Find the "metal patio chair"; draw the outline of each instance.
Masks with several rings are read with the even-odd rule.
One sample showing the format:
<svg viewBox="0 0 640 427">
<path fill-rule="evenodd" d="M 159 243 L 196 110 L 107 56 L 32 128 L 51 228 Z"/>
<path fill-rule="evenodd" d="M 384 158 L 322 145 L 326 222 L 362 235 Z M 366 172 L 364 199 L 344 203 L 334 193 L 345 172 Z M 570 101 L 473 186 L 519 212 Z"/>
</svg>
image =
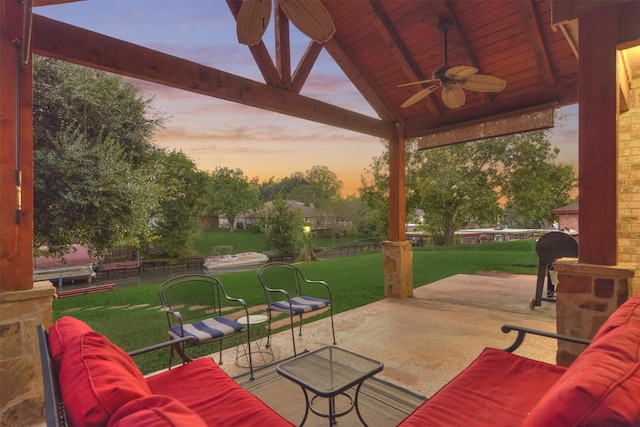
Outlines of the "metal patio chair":
<svg viewBox="0 0 640 427">
<path fill-rule="evenodd" d="M 168 332 L 171 339 L 180 339 L 184 337 L 193 337 L 194 341 L 182 342 L 182 351 L 186 356 L 186 348 L 214 342 L 219 342 L 219 364 L 222 364 L 222 341 L 228 338 L 246 334 L 247 343 L 251 343 L 250 328 L 238 322 L 234 319 L 249 315 L 246 303 L 243 299 L 231 297 L 226 293 L 222 284 L 217 278 L 208 275 L 188 274 L 175 277 L 164 282 L 159 288 L 158 292 L 168 323 Z M 248 356 L 251 379 L 253 379 L 253 370 L 251 352 L 249 347 Z M 173 360 L 174 351 L 172 346 L 169 363 L 170 368 Z"/>
<path fill-rule="evenodd" d="M 295 343 L 294 322 L 294 315 L 299 316 L 299 336 L 302 335 L 302 315 L 329 307 L 333 340 L 333 344 L 336 344 L 333 316 L 331 291 L 327 283 L 323 281 L 306 279 L 297 267 L 283 262 L 273 262 L 263 265 L 258 269 L 257 274 L 266 296 L 269 321 L 266 347 L 270 346 L 271 325 L 274 312 L 289 314 L 290 319 L 294 356 L 297 356 Z M 310 296 L 310 294 L 316 295 L 320 293 L 329 297 L 326 299 Z"/>
</svg>

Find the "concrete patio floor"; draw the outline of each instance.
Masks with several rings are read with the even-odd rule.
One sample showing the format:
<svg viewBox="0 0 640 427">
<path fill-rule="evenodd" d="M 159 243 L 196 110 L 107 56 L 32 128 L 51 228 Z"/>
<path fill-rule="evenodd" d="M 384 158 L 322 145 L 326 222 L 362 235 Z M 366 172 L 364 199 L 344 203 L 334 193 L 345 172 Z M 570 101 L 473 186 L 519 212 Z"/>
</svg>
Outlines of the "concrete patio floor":
<svg viewBox="0 0 640 427">
<path fill-rule="evenodd" d="M 505 348 L 513 342 L 515 334 L 503 334 L 499 328 L 505 324 L 519 325 L 552 332 L 556 330 L 555 303 L 545 302 L 534 310 L 530 310 L 529 301 L 534 295 L 537 277 L 530 275 L 497 274 L 457 275 L 415 289 L 413 298 L 402 300 L 386 299 L 334 316 L 337 342 L 340 346 L 383 362 L 384 370 L 375 376 L 426 397 L 429 397 L 461 371 L 486 347 Z M 303 337 L 296 336 L 296 347 L 299 352 L 305 349 L 311 351 L 331 343 L 330 320 L 326 318 L 302 326 Z M 528 336 L 523 346 L 515 353 L 554 364 L 557 345 L 554 340 Z M 272 349 L 276 361 L 292 356 L 291 334 L 288 330 L 272 336 Z M 224 351 L 222 368 L 232 376 L 246 373 L 249 369 L 236 366 L 234 348 Z"/>
</svg>

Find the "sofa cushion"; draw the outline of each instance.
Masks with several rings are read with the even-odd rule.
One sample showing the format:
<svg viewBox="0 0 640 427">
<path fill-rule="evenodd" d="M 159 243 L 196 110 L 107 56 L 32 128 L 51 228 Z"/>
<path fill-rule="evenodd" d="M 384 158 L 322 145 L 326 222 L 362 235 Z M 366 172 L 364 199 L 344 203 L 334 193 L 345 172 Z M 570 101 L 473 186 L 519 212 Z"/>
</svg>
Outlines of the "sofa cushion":
<svg viewBox="0 0 640 427">
<path fill-rule="evenodd" d="M 532 426 L 549 425 L 560 426 L 571 425 L 598 426 L 613 425 L 617 426 L 636 425 L 640 424 L 640 342 L 640 295 L 627 300 L 603 325 L 592 342 L 571 365 L 565 374 L 548 392 L 535 407 L 531 414 L 523 425 Z"/>
<path fill-rule="evenodd" d="M 72 317 L 66 316 L 56 321 L 49 329 L 49 347 L 52 359 L 58 370 L 67 345 L 69 341 L 88 332 L 94 331 L 85 323 Z"/>
<path fill-rule="evenodd" d="M 526 358 L 497 349 L 487 348 L 469 366 L 401 422 L 398 426 L 431 426 L 462 427 L 473 426 L 519 426 L 527 414 L 544 394 L 561 376 L 566 368 Z"/>
<path fill-rule="evenodd" d="M 282 417 L 256 397 L 251 394 L 240 386 L 219 367 L 212 359 L 207 357 L 194 360 L 186 364 L 147 378 L 148 386 L 154 394 L 169 396 L 178 400 L 202 418 L 207 425 L 224 426 L 291 426 L 292 424 Z M 194 388 L 194 381 L 197 377 L 198 386 Z"/>
<path fill-rule="evenodd" d="M 118 409 L 109 420 L 108 427 L 142 426 L 149 427 L 206 427 L 207 425 L 200 417 L 177 400 L 167 396 L 154 395 L 139 398 L 127 403 Z"/>
<path fill-rule="evenodd" d="M 62 396 L 71 425 L 80 426 L 92 426 L 105 425 L 112 414 L 127 402 L 152 394 L 141 373 L 133 361 L 124 351 L 96 332 L 88 332 L 68 341 L 61 364 L 59 379 Z"/>
</svg>

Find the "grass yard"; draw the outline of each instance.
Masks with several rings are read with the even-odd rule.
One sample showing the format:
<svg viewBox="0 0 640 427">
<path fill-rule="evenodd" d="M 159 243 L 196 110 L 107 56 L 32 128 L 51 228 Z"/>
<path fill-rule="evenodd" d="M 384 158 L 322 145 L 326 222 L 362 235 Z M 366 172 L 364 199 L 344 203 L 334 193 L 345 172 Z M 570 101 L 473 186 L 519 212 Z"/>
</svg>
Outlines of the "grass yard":
<svg viewBox="0 0 640 427">
<path fill-rule="evenodd" d="M 157 292 L 159 284 L 119 289 L 109 292 L 53 301 L 54 320 L 66 315 L 79 318 L 123 348 L 128 351 L 167 340 L 165 315 L 161 311 Z M 457 274 L 472 274 L 478 271 L 494 271 L 525 274 L 536 274 L 538 259 L 534 249 L 535 243 L 532 239 L 479 245 L 463 245 L 446 248 L 421 247 L 413 249 L 413 276 L 414 288 Z M 335 313 L 350 310 L 384 298 L 383 269 L 383 255 L 379 252 L 370 252 L 357 255 L 298 265 L 308 279 L 324 280 L 330 285 L 333 295 Z M 264 303 L 264 294 L 254 270 L 234 273 L 228 273 L 218 276 L 229 295 L 245 299 L 250 308 Z M 168 367 L 168 351 L 158 351 L 153 353 L 136 357 L 136 361 L 144 373 L 148 373 Z M 199 355 L 216 352 L 217 344 L 201 346 Z M 231 338 L 229 345 L 236 344 Z"/>
</svg>

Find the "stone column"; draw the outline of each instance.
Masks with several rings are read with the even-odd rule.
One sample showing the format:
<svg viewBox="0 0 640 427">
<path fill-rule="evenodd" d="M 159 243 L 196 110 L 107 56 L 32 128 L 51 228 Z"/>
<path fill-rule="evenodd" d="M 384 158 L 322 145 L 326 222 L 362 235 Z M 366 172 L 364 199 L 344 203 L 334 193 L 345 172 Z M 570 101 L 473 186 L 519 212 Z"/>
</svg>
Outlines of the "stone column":
<svg viewBox="0 0 640 427">
<path fill-rule="evenodd" d="M 385 298 L 405 299 L 413 296 L 412 257 L 412 250 L 411 243 L 407 241 L 401 242 L 385 241 L 382 243 L 384 258 L 384 272 Z"/>
<path fill-rule="evenodd" d="M 613 312 L 628 299 L 631 281 L 635 273 L 635 265 L 630 264 L 626 265 L 607 266 L 579 263 L 577 259 L 563 258 L 554 262 L 554 268 L 558 274 L 558 283 L 556 287 L 557 330 L 559 334 L 574 336 L 582 338 L 591 339 L 602 325 Z M 576 344 L 558 342 L 557 365 L 568 366 L 584 350 L 585 346 Z"/>
<path fill-rule="evenodd" d="M 48 327 L 52 324 L 52 300 L 55 290 L 51 282 L 37 282 L 31 290 L 0 293 L 0 425 L 7 427 L 16 426 L 35 425 L 44 421 L 44 398 L 40 359 L 36 331 L 36 326 L 41 323 Z"/>
</svg>

